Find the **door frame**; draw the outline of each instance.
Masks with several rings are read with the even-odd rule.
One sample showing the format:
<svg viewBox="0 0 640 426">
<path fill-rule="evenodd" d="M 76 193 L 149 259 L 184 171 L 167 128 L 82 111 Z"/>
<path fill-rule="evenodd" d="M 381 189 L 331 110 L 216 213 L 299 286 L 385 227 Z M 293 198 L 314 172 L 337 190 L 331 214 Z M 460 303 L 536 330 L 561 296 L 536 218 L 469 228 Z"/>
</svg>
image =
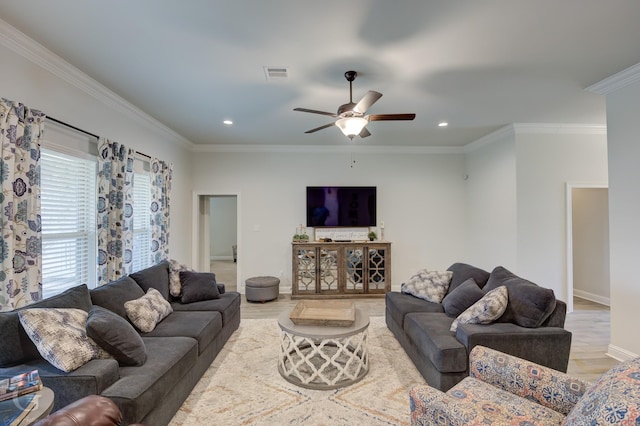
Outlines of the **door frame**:
<svg viewBox="0 0 640 426">
<path fill-rule="evenodd" d="M 200 208 L 201 201 L 208 197 L 223 196 L 236 196 L 236 201 L 237 253 L 236 272 L 236 288 L 240 288 L 243 255 L 242 257 L 242 238 L 240 222 L 241 212 L 241 197 L 240 193 L 232 192 L 218 192 L 203 190 L 192 192 L 192 263 L 195 269 L 201 270 L 200 260 L 202 255 L 203 237 L 201 233 Z M 206 243 L 209 243 L 209 235 L 205 235 Z M 204 226 L 208 230 L 208 223 Z"/>
</svg>

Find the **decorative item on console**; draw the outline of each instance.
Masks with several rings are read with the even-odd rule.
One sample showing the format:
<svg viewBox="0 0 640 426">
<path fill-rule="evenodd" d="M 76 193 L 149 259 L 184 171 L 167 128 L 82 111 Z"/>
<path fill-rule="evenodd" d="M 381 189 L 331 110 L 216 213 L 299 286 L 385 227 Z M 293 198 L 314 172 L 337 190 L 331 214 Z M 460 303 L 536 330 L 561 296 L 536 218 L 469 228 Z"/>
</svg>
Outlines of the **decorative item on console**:
<svg viewBox="0 0 640 426">
<path fill-rule="evenodd" d="M 308 242 L 309 240 L 309 236 L 307 233 L 306 228 L 301 225 L 297 228 L 296 227 L 296 232 L 293 237 L 293 242 Z"/>
</svg>

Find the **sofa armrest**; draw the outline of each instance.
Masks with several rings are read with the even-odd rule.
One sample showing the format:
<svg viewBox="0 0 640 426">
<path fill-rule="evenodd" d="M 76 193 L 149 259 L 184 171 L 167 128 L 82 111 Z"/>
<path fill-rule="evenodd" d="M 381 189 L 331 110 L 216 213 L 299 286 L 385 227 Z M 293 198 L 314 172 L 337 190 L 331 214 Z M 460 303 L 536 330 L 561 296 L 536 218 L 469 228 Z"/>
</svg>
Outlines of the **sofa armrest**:
<svg viewBox="0 0 640 426">
<path fill-rule="evenodd" d="M 466 348 L 469 353 L 476 345 L 484 346 L 540 364 L 566 373 L 569 361 L 572 333 L 562 328 L 554 327 L 525 328 L 511 323 L 493 323 L 488 325 L 470 324 L 462 324 L 457 328 L 456 337 Z"/>
<path fill-rule="evenodd" d="M 426 385 L 418 385 L 411 388 L 410 393 L 410 417 L 412 426 L 441 424 L 451 426 L 458 426 L 467 425 L 469 419 L 462 416 L 466 411 L 462 405 L 454 398 L 439 390 Z"/>
<path fill-rule="evenodd" d="M 469 375 L 486 383 L 526 399 L 534 401 L 557 412 L 567 415 L 582 396 L 590 384 L 584 381 L 570 376 L 566 374 L 514 356 L 482 346 L 476 346 L 471 352 L 469 358 Z"/>
</svg>

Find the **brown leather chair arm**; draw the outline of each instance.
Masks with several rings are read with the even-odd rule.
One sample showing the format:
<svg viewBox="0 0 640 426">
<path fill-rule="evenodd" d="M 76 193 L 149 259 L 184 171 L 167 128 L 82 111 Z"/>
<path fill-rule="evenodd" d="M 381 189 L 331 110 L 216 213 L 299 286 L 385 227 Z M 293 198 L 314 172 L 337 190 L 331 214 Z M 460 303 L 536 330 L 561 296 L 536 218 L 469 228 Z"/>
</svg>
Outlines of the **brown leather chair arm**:
<svg viewBox="0 0 640 426">
<path fill-rule="evenodd" d="M 108 398 L 96 395 L 90 395 L 72 403 L 50 415 L 41 421 L 37 422 L 35 426 L 120 426 L 122 419 L 122 415 L 117 405 Z"/>
</svg>

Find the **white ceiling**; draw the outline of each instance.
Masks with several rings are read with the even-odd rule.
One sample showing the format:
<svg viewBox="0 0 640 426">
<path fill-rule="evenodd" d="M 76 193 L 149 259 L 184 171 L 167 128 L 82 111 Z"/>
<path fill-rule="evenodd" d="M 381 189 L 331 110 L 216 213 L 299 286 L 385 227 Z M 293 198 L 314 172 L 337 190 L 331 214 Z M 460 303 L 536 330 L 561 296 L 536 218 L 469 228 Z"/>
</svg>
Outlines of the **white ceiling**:
<svg viewBox="0 0 640 426">
<path fill-rule="evenodd" d="M 606 124 L 604 98 L 584 89 L 640 61 L 640 0 L 321 0 L 1 0 L 0 17 L 76 67 L 195 144 L 268 145 L 322 145 L 433 146 L 455 147 L 465 145 L 510 123 Z M 368 113 L 417 113 L 415 121 L 373 122 L 367 126 L 372 136 L 350 142 L 335 126 L 309 135 L 304 131 L 332 122 L 330 117 L 292 111 L 298 107 L 334 112 L 350 98 L 344 72 L 351 69 L 358 71 L 353 94 L 355 102 L 369 89 L 385 94 Z M 263 66 L 283 66 L 289 69 L 289 79 L 279 82 L 267 82 Z M 447 129 L 436 126 L 442 119 L 451 123 Z M 224 118 L 234 120 L 234 126 L 223 125 Z"/>
</svg>

